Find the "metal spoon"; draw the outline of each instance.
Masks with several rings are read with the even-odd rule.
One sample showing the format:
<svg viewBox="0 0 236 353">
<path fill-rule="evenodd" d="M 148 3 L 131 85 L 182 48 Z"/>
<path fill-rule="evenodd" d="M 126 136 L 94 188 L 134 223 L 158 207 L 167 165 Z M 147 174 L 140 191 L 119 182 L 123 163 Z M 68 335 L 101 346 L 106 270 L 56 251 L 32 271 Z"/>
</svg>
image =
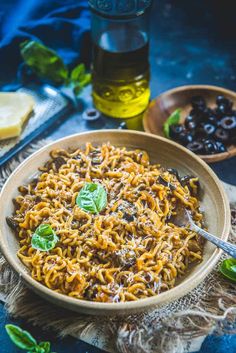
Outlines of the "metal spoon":
<svg viewBox="0 0 236 353">
<path fill-rule="evenodd" d="M 179 226 L 187 225 L 186 224 L 187 222 L 190 226 L 190 229 L 194 231 L 215 245 L 219 248 L 220 248 L 225 252 L 231 256 L 236 259 L 236 245 L 232 244 L 221 239 L 215 236 L 196 225 L 193 220 L 189 211 L 188 211 L 182 207 L 179 207 L 177 212 L 177 216 L 173 219 L 173 223 Z"/>
<path fill-rule="evenodd" d="M 188 219 L 189 225 L 190 225 L 190 229 L 194 231 L 206 239 L 231 256 L 236 259 L 236 245 L 232 244 L 217 237 L 206 231 L 195 224 L 189 212 L 187 211 L 186 211 Z"/>
</svg>

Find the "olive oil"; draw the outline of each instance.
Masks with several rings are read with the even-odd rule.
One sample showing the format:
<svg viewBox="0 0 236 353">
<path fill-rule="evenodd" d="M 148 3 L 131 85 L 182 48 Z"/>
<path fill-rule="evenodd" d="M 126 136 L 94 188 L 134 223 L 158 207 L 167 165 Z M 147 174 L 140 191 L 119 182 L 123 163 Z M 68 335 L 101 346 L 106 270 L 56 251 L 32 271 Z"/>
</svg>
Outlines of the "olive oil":
<svg viewBox="0 0 236 353">
<path fill-rule="evenodd" d="M 145 34 L 140 31 L 134 31 L 130 30 L 124 26 L 124 28 L 112 29 L 103 33 L 98 42 L 93 44 L 93 68 L 92 72 L 93 78 L 93 98 L 96 108 L 106 115 L 118 118 L 129 118 L 137 115 L 143 112 L 146 108 L 148 104 L 150 96 L 149 79 L 149 63 L 148 59 L 149 43 Z"/>
</svg>

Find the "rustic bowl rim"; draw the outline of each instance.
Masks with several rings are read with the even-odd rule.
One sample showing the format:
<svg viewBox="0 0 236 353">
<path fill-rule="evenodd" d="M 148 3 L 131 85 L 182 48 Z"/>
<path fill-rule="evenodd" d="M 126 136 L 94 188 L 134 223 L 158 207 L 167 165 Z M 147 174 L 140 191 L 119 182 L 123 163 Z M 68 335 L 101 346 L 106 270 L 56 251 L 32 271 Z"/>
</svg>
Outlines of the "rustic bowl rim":
<svg viewBox="0 0 236 353">
<path fill-rule="evenodd" d="M 148 308 L 157 306 L 174 300 L 186 294 L 200 283 L 212 269 L 222 254 L 221 250 L 216 248 L 205 264 L 203 268 L 198 269 L 195 275 L 194 282 L 190 274 L 184 282 L 179 284 L 175 287 L 167 291 L 155 296 L 130 302 L 114 303 L 102 303 L 82 300 L 67 296 L 63 294 L 57 293 L 33 279 L 28 272 L 26 266 L 23 264 L 19 267 L 13 255 L 7 245 L 6 239 L 8 235 L 3 235 L 1 229 L 2 220 L 0 223 L 0 248 L 4 256 L 14 271 L 18 273 L 28 287 L 43 297 L 62 306 L 71 310 L 85 312 L 89 311 L 92 315 L 94 309 L 94 315 L 112 314 L 118 315 L 126 311 L 143 311 Z M 227 240 L 230 230 L 230 212 L 229 203 L 225 192 L 218 178 L 208 165 L 196 155 L 173 141 L 168 140 L 162 137 L 138 131 L 122 130 L 111 129 L 109 130 L 95 130 L 87 132 L 83 132 L 70 135 L 54 141 L 39 149 L 27 158 L 17 167 L 4 184 L 0 194 L 0 202 L 3 202 L 3 197 L 8 183 L 14 178 L 16 173 L 23 168 L 29 161 L 40 157 L 42 152 L 52 150 L 54 145 L 74 138 L 78 138 L 82 135 L 88 136 L 96 134 L 107 135 L 105 140 L 109 141 L 109 134 L 112 133 L 123 135 L 147 136 L 151 139 L 156 139 L 172 145 L 178 149 L 191 156 L 197 162 L 202 165 L 216 184 L 218 188 L 224 203 L 224 215 L 222 215 L 224 222 L 224 227 L 220 239 Z M 177 295 L 178 289 L 182 295 Z M 12 232 L 8 231 L 13 236 Z"/>
</svg>

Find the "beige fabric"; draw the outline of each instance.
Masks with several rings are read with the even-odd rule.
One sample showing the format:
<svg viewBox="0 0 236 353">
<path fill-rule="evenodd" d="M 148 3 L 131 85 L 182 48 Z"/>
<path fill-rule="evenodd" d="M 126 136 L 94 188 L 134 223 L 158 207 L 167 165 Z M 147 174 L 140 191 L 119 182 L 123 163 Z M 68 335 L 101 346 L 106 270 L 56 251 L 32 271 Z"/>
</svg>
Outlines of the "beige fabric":
<svg viewBox="0 0 236 353">
<path fill-rule="evenodd" d="M 40 326 L 45 329 L 54 329 L 59 336 L 71 335 L 84 340 L 92 344 L 111 352 L 134 353 L 181 353 L 188 352 L 196 348 L 191 348 L 192 340 L 210 333 L 214 330 L 219 334 L 227 332 L 236 333 L 235 321 L 236 317 L 236 295 L 235 284 L 226 280 L 219 274 L 218 265 L 206 279 L 193 291 L 179 300 L 146 313 L 119 318 L 100 318 L 77 314 L 49 304 L 27 289 L 20 279 L 10 268 L 2 256 L 0 262 L 0 299 L 5 301 L 6 308 L 11 315 L 29 320 L 32 324 Z M 0 188 L 11 172 L 26 156 L 45 144 L 45 140 L 29 149 L 18 158 L 0 170 Z M 232 214 L 232 232 L 229 240 L 236 243 L 236 187 L 225 184 L 232 202 L 231 208 Z M 226 256 L 222 255 L 221 260 Z"/>
</svg>

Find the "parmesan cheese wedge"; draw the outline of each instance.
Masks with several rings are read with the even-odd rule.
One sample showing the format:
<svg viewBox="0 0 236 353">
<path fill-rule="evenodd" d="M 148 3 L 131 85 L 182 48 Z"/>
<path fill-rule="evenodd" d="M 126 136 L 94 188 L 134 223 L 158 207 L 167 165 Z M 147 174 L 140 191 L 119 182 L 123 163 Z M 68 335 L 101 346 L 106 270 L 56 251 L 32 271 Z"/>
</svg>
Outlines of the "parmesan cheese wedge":
<svg viewBox="0 0 236 353">
<path fill-rule="evenodd" d="M 26 93 L 14 92 L 0 92 L 0 140 L 19 136 L 21 133 L 23 124 L 27 119 L 32 111 L 35 103 L 32 97 Z"/>
</svg>

